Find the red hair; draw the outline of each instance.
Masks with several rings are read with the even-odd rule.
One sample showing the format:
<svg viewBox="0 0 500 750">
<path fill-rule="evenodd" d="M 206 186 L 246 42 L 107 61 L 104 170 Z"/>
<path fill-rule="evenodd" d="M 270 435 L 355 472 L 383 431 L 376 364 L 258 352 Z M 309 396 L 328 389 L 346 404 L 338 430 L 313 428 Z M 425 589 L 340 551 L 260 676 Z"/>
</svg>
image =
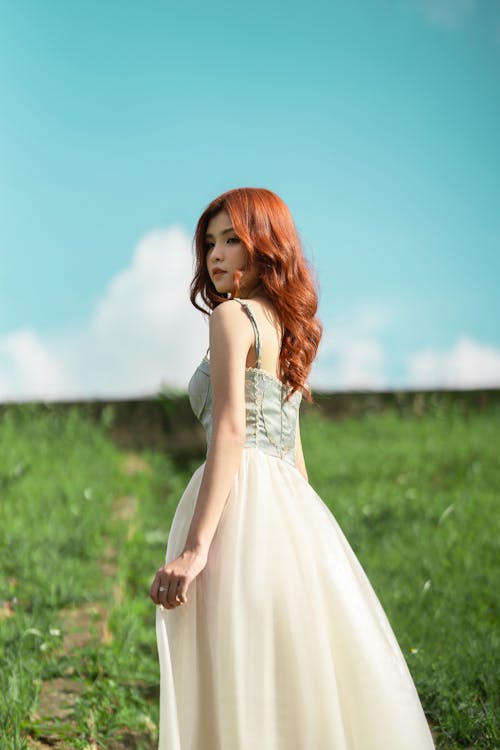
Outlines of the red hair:
<svg viewBox="0 0 500 750">
<path fill-rule="evenodd" d="M 279 361 L 280 380 L 291 387 L 291 394 L 300 389 L 309 402 L 313 400 L 306 382 L 324 330 L 317 315 L 318 297 L 308 261 L 304 257 L 298 234 L 289 209 L 279 196 L 269 190 L 261 188 L 240 188 L 225 192 L 210 203 L 199 218 L 195 232 L 194 241 L 196 257 L 194 275 L 190 287 L 190 299 L 193 305 L 204 314 L 209 313 L 195 301 L 198 294 L 211 310 L 229 298 L 218 293 L 208 273 L 206 261 L 206 234 L 209 221 L 221 211 L 227 212 L 237 235 L 246 249 L 249 263 L 256 263 L 264 293 L 271 301 L 281 322 L 284 331 Z M 235 272 L 233 297 L 238 296 L 240 274 Z"/>
</svg>

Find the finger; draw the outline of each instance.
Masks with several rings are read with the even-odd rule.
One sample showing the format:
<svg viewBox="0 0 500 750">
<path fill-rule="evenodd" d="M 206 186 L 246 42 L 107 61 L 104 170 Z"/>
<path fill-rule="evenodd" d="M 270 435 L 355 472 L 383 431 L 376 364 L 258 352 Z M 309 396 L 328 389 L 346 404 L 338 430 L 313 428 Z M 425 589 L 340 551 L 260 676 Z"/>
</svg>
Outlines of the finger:
<svg viewBox="0 0 500 750">
<path fill-rule="evenodd" d="M 169 608 L 167 600 L 168 592 L 170 582 L 167 578 L 166 581 L 164 578 L 160 580 L 158 595 L 159 603 L 165 608 Z"/>
<path fill-rule="evenodd" d="M 177 606 L 176 598 L 177 594 L 177 590 L 179 583 L 179 579 L 171 579 L 171 580 L 167 594 L 167 601 L 170 606 L 173 607 Z"/>
<path fill-rule="evenodd" d="M 164 599 L 164 595 L 168 587 L 169 581 L 168 576 L 163 566 L 157 570 L 157 571 L 154 583 L 156 588 L 155 589 L 156 599 L 158 604 L 163 604 Z"/>
<path fill-rule="evenodd" d="M 184 579 L 179 587 L 178 591 L 177 596 L 181 604 L 185 604 L 187 601 L 187 592 L 189 587 L 189 583 L 187 579 Z"/>
<path fill-rule="evenodd" d="M 154 579 L 150 589 L 150 596 L 155 604 L 159 604 L 159 593 L 160 579 L 158 573 L 157 573 Z"/>
</svg>

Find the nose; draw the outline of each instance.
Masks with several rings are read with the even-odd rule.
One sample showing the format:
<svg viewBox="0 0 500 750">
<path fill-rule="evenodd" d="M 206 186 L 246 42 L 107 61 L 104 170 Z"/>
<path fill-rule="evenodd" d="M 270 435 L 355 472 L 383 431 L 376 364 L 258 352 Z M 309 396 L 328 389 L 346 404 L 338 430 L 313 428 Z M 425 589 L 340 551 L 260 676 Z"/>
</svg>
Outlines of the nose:
<svg viewBox="0 0 500 750">
<path fill-rule="evenodd" d="M 214 262 L 220 260 L 222 253 L 223 242 L 218 240 L 216 240 L 212 249 L 211 255 L 213 263 Z"/>
</svg>

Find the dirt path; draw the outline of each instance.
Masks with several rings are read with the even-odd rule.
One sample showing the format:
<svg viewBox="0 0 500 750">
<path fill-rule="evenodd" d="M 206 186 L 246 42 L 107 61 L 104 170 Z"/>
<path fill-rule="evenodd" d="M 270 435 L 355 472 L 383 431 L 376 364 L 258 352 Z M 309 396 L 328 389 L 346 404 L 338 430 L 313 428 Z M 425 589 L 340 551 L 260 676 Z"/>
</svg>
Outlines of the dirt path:
<svg viewBox="0 0 500 750">
<path fill-rule="evenodd" d="M 74 741 L 79 733 L 73 715 L 75 703 L 87 687 L 85 681 L 78 678 L 70 666 L 65 676 L 43 681 L 41 685 L 38 705 L 32 720 L 37 723 L 37 738 L 28 736 L 28 747 L 33 750 L 74 750 Z M 118 576 L 117 553 L 110 540 L 106 547 L 101 566 L 103 577 L 115 579 L 111 603 L 90 602 L 60 610 L 62 640 L 60 656 L 70 656 L 74 651 L 94 643 L 105 645 L 111 643 L 112 635 L 109 625 L 110 615 L 114 607 L 122 603 L 124 593 L 123 586 Z M 127 540 L 131 539 L 136 530 L 137 499 L 134 495 L 118 496 L 113 503 L 112 520 L 126 522 L 128 527 Z M 132 452 L 123 455 L 122 471 L 127 475 L 148 471 L 149 467 L 142 457 Z M 126 731 L 121 740 L 110 742 L 106 750 L 134 750 L 140 742 L 144 743 L 144 735 L 138 735 L 131 731 Z M 92 713 L 88 721 L 88 736 L 96 735 Z M 100 750 L 95 741 L 91 739 L 84 750 Z M 4 617 L 10 616 L 10 612 L 2 612 Z"/>
</svg>

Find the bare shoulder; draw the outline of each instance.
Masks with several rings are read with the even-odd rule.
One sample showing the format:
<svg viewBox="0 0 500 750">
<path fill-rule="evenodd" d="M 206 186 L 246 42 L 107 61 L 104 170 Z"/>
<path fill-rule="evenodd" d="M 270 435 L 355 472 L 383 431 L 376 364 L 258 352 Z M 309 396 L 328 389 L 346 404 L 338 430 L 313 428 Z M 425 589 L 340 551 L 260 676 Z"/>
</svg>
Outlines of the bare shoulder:
<svg viewBox="0 0 500 750">
<path fill-rule="evenodd" d="M 217 374 L 221 375 L 221 383 L 229 375 L 239 382 L 242 378 L 248 352 L 253 340 L 253 332 L 251 324 L 239 302 L 231 298 L 220 304 L 211 312 L 209 323 L 209 345 L 211 356 L 213 386 L 217 378 Z M 219 374 L 219 368 L 226 371 Z"/>
<path fill-rule="evenodd" d="M 243 319 L 246 315 L 241 305 L 237 300 L 229 299 L 217 306 L 212 312 L 209 319 L 210 327 L 213 328 L 228 330 L 237 329 L 241 332 Z"/>
</svg>

